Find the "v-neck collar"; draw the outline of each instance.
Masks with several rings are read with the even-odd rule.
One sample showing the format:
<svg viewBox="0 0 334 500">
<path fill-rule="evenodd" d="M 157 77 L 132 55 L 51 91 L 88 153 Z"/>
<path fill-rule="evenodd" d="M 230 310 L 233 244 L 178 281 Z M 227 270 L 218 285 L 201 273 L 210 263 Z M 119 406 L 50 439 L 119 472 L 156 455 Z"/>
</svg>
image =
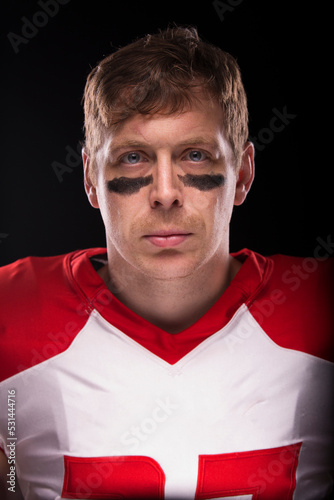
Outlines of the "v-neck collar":
<svg viewBox="0 0 334 500">
<path fill-rule="evenodd" d="M 100 248 L 96 248 L 77 252 L 70 255 L 69 267 L 70 279 L 74 281 L 79 293 L 83 296 L 88 308 L 97 310 L 105 320 L 144 347 L 170 364 L 174 364 L 187 354 L 212 334 L 222 329 L 230 320 L 242 304 L 251 302 L 266 283 L 271 273 L 272 267 L 272 260 L 246 249 L 231 255 L 242 263 L 242 265 L 235 277 L 221 296 L 205 314 L 189 327 L 176 334 L 171 334 L 154 325 L 134 312 L 117 299 L 117 295 L 111 292 L 95 270 L 90 259 L 95 258 L 106 258 L 106 249 Z"/>
</svg>

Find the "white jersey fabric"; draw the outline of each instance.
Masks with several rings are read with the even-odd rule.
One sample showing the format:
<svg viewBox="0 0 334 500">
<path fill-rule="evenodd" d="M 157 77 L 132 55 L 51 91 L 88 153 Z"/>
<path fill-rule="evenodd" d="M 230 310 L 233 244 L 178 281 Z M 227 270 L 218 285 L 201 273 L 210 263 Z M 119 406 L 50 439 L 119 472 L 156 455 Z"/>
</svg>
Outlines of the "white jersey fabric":
<svg viewBox="0 0 334 500">
<path fill-rule="evenodd" d="M 3 317 L 1 328 L 0 445 L 10 459 L 15 449 L 16 471 L 25 500 L 96 499 L 168 499 L 318 500 L 332 498 L 333 484 L 334 413 L 333 402 L 334 365 L 332 356 L 333 330 L 330 294 L 332 261 L 313 261 L 313 267 L 301 259 L 278 256 L 266 258 L 245 249 L 234 256 L 244 263 L 239 272 L 219 301 L 195 324 L 180 334 L 170 335 L 130 311 L 105 286 L 94 269 L 90 259 L 100 257 L 105 250 L 91 249 L 58 257 L 24 259 L 1 270 Z M 15 398 L 15 433 L 9 435 L 7 404 Z"/>
</svg>

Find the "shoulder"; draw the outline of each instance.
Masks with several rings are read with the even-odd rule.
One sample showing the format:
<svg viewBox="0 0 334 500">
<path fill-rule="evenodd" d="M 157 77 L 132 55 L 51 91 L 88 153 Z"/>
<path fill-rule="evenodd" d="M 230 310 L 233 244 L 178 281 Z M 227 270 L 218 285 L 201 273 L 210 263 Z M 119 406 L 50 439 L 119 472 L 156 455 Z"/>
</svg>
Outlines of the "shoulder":
<svg viewBox="0 0 334 500">
<path fill-rule="evenodd" d="M 276 255 L 271 257 L 274 264 L 275 278 L 280 277 L 283 284 L 286 284 L 291 291 L 295 291 L 300 288 L 307 287 L 311 284 L 318 283 L 321 285 L 331 284 L 334 270 L 334 258 L 298 257 L 293 257 L 280 255 Z"/>
<path fill-rule="evenodd" d="M 307 315 L 309 313 L 317 316 L 319 321 L 322 313 L 326 315 L 332 312 L 332 307 L 334 295 L 334 258 L 318 259 L 314 257 L 309 257 L 301 258 L 278 255 L 272 257 L 273 265 L 273 272 L 271 282 L 271 286 L 277 286 L 281 291 L 287 302 L 293 305 L 294 309 Z"/>
<path fill-rule="evenodd" d="M 250 310 L 254 317 L 272 339 L 283 347 L 295 349 L 329 360 L 334 361 L 334 313 L 333 309 L 334 287 L 334 258 L 326 258 L 308 257 L 303 258 L 275 255 L 270 258 L 272 270 L 267 283 L 249 306 Z"/>
<path fill-rule="evenodd" d="M 45 312 L 46 303 L 48 309 L 52 308 L 52 303 L 51 298 L 54 299 L 62 293 L 69 298 L 74 291 L 70 279 L 70 264 L 75 253 L 52 257 L 28 257 L 17 261 L 4 267 L 0 268 L 0 299 L 3 306 L 1 315 L 11 321 L 19 321 L 22 317 L 26 320 L 35 313 Z"/>
<path fill-rule="evenodd" d="M 0 341 L 2 348 L 3 357 L 6 361 L 0 366 L 0 381 L 58 354 L 68 347 L 87 320 L 87 315 L 83 312 L 87 309 L 82 303 L 86 300 L 76 289 L 74 280 L 71 279 L 71 264 L 81 252 L 74 252 L 69 254 L 52 257 L 29 257 L 0 268 L 0 299 L 1 303 L 0 322 Z"/>
<path fill-rule="evenodd" d="M 23 297 L 27 298 L 27 288 L 36 290 L 39 284 L 44 281 L 48 282 L 56 280 L 57 282 L 63 276 L 66 266 L 66 262 L 71 254 L 69 254 L 53 257 L 28 257 L 18 260 L 13 263 L 0 268 L 0 291 L 2 300 L 10 299 L 11 293 L 15 291 L 16 298 L 21 296 L 25 292 Z"/>
</svg>

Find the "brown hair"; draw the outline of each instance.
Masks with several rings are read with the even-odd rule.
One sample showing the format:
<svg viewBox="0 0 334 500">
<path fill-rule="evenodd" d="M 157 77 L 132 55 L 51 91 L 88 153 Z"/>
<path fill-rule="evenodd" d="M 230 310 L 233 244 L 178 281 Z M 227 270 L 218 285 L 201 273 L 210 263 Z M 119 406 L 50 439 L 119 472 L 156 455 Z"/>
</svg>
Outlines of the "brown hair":
<svg viewBox="0 0 334 500">
<path fill-rule="evenodd" d="M 195 90 L 201 89 L 208 97 L 217 101 L 222 107 L 224 114 L 224 126 L 238 165 L 244 144 L 248 136 L 248 120 L 247 101 L 238 65 L 233 57 L 219 48 L 201 40 L 198 35 L 196 28 L 172 27 L 153 35 L 148 35 L 118 50 L 105 58 L 92 70 L 87 79 L 84 95 L 85 129 L 86 135 L 86 149 L 92 161 L 103 140 L 104 132 L 111 127 L 116 127 L 128 118 L 138 113 L 143 114 L 165 113 L 170 114 L 181 111 L 193 100 Z"/>
</svg>

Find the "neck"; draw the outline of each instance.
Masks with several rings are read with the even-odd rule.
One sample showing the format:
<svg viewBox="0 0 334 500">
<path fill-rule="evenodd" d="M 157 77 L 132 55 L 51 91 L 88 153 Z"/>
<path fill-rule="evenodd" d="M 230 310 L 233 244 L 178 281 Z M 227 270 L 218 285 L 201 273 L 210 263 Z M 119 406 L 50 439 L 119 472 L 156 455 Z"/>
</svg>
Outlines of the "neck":
<svg viewBox="0 0 334 500">
<path fill-rule="evenodd" d="M 119 300 L 130 309 L 153 324 L 166 331 L 175 334 L 190 326 L 206 313 L 219 298 L 228 286 L 241 266 L 240 262 L 228 255 L 225 259 L 218 262 L 213 260 L 189 276 L 169 280 L 155 279 L 133 271 L 133 269 L 119 273 L 117 269 L 113 269 L 112 264 L 107 265 L 98 272 Z"/>
</svg>

